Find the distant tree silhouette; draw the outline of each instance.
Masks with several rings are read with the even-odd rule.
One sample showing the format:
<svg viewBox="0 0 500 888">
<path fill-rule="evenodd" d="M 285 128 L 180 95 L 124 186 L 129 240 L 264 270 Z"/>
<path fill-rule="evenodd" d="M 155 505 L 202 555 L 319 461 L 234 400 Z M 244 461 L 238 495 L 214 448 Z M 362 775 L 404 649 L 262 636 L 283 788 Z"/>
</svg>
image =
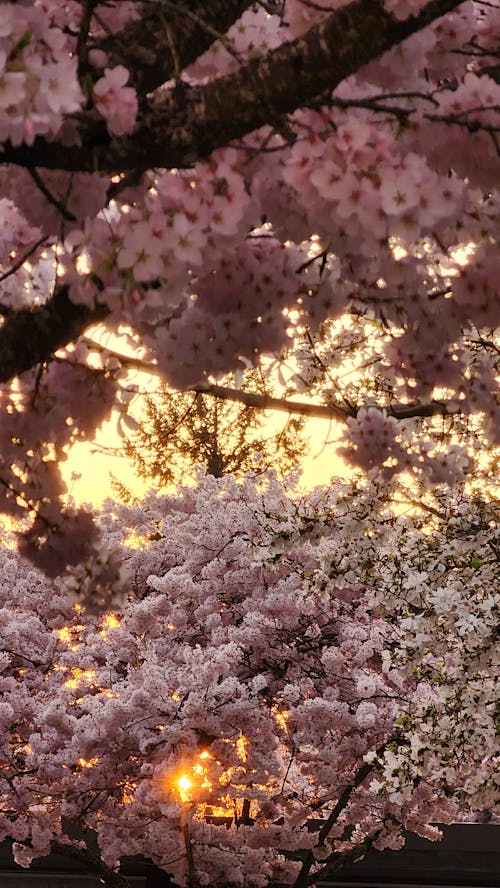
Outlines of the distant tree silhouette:
<svg viewBox="0 0 500 888">
<path fill-rule="evenodd" d="M 300 417 L 289 417 L 278 431 L 268 430 L 266 420 L 261 411 L 243 404 L 237 404 L 197 392 L 173 392 L 163 385 L 156 393 L 146 395 L 144 402 L 146 417 L 139 424 L 137 431 L 125 441 L 124 451 L 141 478 L 151 480 L 157 487 L 176 486 L 191 479 L 196 466 L 203 465 L 207 473 L 217 478 L 230 473 L 239 477 L 249 470 L 259 474 L 273 466 L 281 477 L 300 463 L 306 450 L 306 441 L 303 433 L 304 419 Z M 242 388 L 267 395 L 273 394 L 272 387 L 260 369 L 245 372 Z M 127 487 L 116 477 L 111 476 L 115 491 L 122 499 L 129 500 L 133 497 Z"/>
</svg>

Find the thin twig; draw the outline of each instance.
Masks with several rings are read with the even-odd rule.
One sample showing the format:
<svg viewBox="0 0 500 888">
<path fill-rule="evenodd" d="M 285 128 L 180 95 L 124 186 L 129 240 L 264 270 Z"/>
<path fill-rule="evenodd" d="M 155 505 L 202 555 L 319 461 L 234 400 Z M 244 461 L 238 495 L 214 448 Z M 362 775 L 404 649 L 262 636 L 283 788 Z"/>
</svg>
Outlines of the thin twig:
<svg viewBox="0 0 500 888">
<path fill-rule="evenodd" d="M 48 235 L 43 235 L 24 253 L 20 256 L 8 270 L 0 276 L 0 283 L 2 282 L 11 275 L 15 273 L 34 252 L 48 239 Z"/>
<path fill-rule="evenodd" d="M 63 203 L 53 195 L 43 181 L 35 167 L 27 167 L 28 173 L 50 204 L 52 204 L 67 221 L 75 222 L 77 220 L 75 215 L 69 211 L 67 209 Z"/>
</svg>

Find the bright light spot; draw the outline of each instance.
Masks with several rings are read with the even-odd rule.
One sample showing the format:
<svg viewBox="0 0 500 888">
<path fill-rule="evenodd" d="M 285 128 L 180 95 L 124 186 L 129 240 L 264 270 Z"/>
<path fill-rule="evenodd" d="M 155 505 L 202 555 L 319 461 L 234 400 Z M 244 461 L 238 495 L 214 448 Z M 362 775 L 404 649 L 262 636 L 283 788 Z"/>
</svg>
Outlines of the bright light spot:
<svg viewBox="0 0 500 888">
<path fill-rule="evenodd" d="M 64 682 L 65 686 L 71 689 L 76 689 L 81 684 L 86 682 L 89 683 L 95 678 L 96 674 L 95 670 L 84 670 L 76 667 L 71 669 L 71 678 Z"/>
<path fill-rule="evenodd" d="M 177 779 L 176 784 L 177 789 L 181 802 L 185 803 L 189 801 L 191 797 L 190 790 L 194 784 L 192 782 L 186 774 L 183 774 Z"/>
<path fill-rule="evenodd" d="M 124 541 L 124 545 L 129 548 L 135 549 L 140 548 L 145 546 L 146 540 L 145 535 L 138 534 L 131 532 Z"/>
<path fill-rule="evenodd" d="M 192 802 L 197 797 L 204 796 L 208 792 L 213 791 L 213 784 L 210 778 L 210 766 L 214 761 L 213 755 L 207 750 L 203 750 L 197 756 L 193 764 L 184 763 L 183 769 L 172 774 L 167 779 L 165 785 L 175 792 L 182 803 Z"/>
<path fill-rule="evenodd" d="M 399 243 L 398 243 L 393 246 L 392 251 L 395 260 L 398 261 L 403 258 L 404 258 L 408 255 L 408 251 Z"/>
<path fill-rule="evenodd" d="M 450 251 L 452 257 L 458 265 L 462 266 L 466 266 L 469 262 L 471 258 L 477 250 L 477 246 L 474 242 L 470 242 L 470 243 L 463 245 L 452 251 Z"/>
<path fill-rule="evenodd" d="M 89 256 L 87 252 L 83 251 L 77 258 L 75 263 L 76 269 L 79 274 L 89 274 L 92 269 Z"/>
<path fill-rule="evenodd" d="M 129 804 L 133 802 L 135 789 L 135 784 L 131 783 L 127 781 L 124 784 L 122 788 L 122 800 L 124 804 Z"/>
<path fill-rule="evenodd" d="M 119 693 L 108 688 L 102 688 L 100 691 L 100 696 L 102 696 L 108 698 L 119 698 L 120 694 Z"/>
<path fill-rule="evenodd" d="M 78 763 L 81 767 L 86 768 L 91 768 L 95 766 L 98 762 L 100 760 L 97 758 L 93 758 L 88 760 L 82 757 L 78 759 Z"/>
<path fill-rule="evenodd" d="M 103 628 L 114 628 L 120 625 L 120 619 L 117 615 L 113 613 L 108 613 L 103 621 Z"/>
<path fill-rule="evenodd" d="M 78 639 L 78 633 L 86 628 L 82 625 L 78 625 L 73 627 L 63 627 L 56 632 L 60 641 L 66 645 L 69 649 L 74 651 L 78 649 L 79 645 Z"/>
<path fill-rule="evenodd" d="M 248 739 L 242 734 L 238 740 L 237 739 L 236 746 L 237 752 L 240 759 L 244 762 L 247 760 L 247 754 L 246 749 L 248 745 Z"/>
<path fill-rule="evenodd" d="M 62 629 L 58 630 L 57 635 L 58 633 L 59 640 L 66 644 L 70 645 L 72 640 L 72 633 L 70 627 L 63 627 Z"/>
<path fill-rule="evenodd" d="M 287 730 L 287 723 L 289 719 L 290 715 L 288 711 L 284 711 L 274 710 L 274 717 L 279 727 L 283 730 Z"/>
<path fill-rule="evenodd" d="M 106 639 L 107 635 L 107 630 L 120 626 L 121 619 L 114 613 L 110 612 L 105 617 L 102 622 L 102 627 L 99 634 Z"/>
</svg>

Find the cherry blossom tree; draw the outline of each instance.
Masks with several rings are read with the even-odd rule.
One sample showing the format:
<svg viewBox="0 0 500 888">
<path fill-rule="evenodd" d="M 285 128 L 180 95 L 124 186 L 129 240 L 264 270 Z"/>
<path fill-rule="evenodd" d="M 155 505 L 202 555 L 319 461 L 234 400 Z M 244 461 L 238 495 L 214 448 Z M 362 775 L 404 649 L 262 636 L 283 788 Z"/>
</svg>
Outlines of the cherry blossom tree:
<svg viewBox="0 0 500 888">
<path fill-rule="evenodd" d="M 317 338 L 323 322 L 350 311 L 382 323 L 388 334 L 383 356 L 394 385 L 391 401 L 328 405 L 331 415 L 346 424 L 346 444 L 369 473 L 378 465 L 399 471 L 451 476 L 465 469 L 464 455 L 450 449 L 445 464 L 423 435 L 420 445 L 409 447 L 400 423 L 409 414 L 478 417 L 492 445 L 498 440 L 497 345 L 489 332 L 498 325 L 499 13 L 496 4 L 455 0 L 329 0 L 318 5 L 305 0 L 117 3 L 24 0 L 2 4 L 0 14 L 1 264 L 0 285 L 1 509 L 11 518 L 28 522 L 20 539 L 21 550 L 53 575 L 78 564 L 105 560 L 91 515 L 68 505 L 58 466 L 73 442 L 92 435 L 104 418 L 123 404 L 123 364 L 105 353 L 98 357 L 81 338 L 95 323 L 129 337 L 135 356 L 153 365 L 172 386 L 216 391 L 220 376 L 257 362 L 261 354 L 278 354 L 304 329 Z M 490 345 L 470 365 L 465 341 L 471 330 Z"/>
<path fill-rule="evenodd" d="M 498 275 L 500 83 L 500 9 L 480 0 L 326 0 L 94 2 L 21 0 L 0 5 L 0 508 L 17 529 L 6 529 L 1 557 L 1 836 L 13 839 L 16 858 L 23 866 L 54 849 L 83 860 L 113 888 L 125 884 L 117 869 L 124 854 L 141 853 L 173 876 L 176 885 L 268 886 L 274 881 L 303 888 L 373 848 L 400 847 L 404 829 L 437 839 L 437 823 L 498 805 L 498 504 L 461 486 L 455 492 L 439 487 L 470 467 L 471 456 L 450 434 L 473 429 L 480 446 L 498 446 Z M 111 411 L 127 414 L 129 366 L 149 367 L 176 388 L 270 407 L 269 398 L 220 383 L 269 355 L 280 363 L 295 343 L 294 385 L 322 401 L 293 406 L 297 413 L 319 412 L 345 424 L 345 455 L 365 472 L 365 481 L 338 483 L 298 501 L 276 478 L 200 478 L 196 488 L 129 508 L 111 503 L 99 519 L 68 501 L 59 469 L 73 443 L 92 436 Z M 368 384 L 338 387 L 337 361 L 351 373 L 351 319 L 377 329 L 377 359 L 359 343 L 353 364 L 369 361 Z M 392 508 L 402 473 L 412 477 L 421 511 L 400 514 Z M 97 325 L 119 338 L 124 350 L 103 347 Z"/>
<path fill-rule="evenodd" d="M 272 475 L 259 479 L 205 478 L 171 498 L 152 495 L 139 507 L 109 503 L 100 523 L 107 550 L 120 554 L 127 605 L 122 611 L 103 611 L 104 588 L 93 588 L 94 612 L 89 607 L 88 575 L 69 598 L 66 579 L 49 580 L 10 549 L 2 548 L 0 595 L 1 838 L 13 838 L 16 861 L 24 866 L 53 850 L 79 859 L 111 888 L 127 885 L 118 865 L 124 855 L 141 854 L 172 875 L 175 885 L 267 886 L 273 883 L 305 888 L 371 849 L 401 848 L 403 829 L 437 840 L 440 824 L 485 808 L 498 813 L 498 560 L 498 505 L 464 493 L 429 496 L 423 511 L 395 516 L 387 485 L 339 482 L 299 500 Z"/>
</svg>

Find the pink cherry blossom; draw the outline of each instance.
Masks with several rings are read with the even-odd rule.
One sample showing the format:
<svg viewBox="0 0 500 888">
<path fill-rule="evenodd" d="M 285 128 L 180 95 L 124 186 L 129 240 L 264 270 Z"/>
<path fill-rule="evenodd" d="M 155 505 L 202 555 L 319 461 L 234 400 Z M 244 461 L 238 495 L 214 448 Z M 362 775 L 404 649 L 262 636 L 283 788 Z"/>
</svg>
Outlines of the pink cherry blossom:
<svg viewBox="0 0 500 888">
<path fill-rule="evenodd" d="M 117 263 L 119 268 L 133 269 L 134 278 L 139 282 L 150 280 L 162 272 L 163 268 L 161 257 L 155 248 L 161 246 L 152 240 L 150 226 L 145 222 L 138 222 L 129 233 L 117 255 Z"/>
<path fill-rule="evenodd" d="M 202 236 L 190 222 L 187 216 L 183 213 L 175 213 L 169 232 L 171 248 L 176 258 L 185 262 L 191 266 L 198 266 L 202 264 L 202 249 L 204 245 L 204 239 Z"/>
<path fill-rule="evenodd" d="M 119 65 L 112 69 L 106 68 L 103 77 L 98 80 L 93 89 L 94 94 L 97 98 L 96 107 L 100 114 L 105 118 L 109 132 L 113 135 L 123 135 L 131 131 L 134 127 L 138 108 L 137 96 L 134 88 L 125 86 L 129 78 L 129 73 L 124 66 Z"/>
<path fill-rule="evenodd" d="M 498 811 L 495 761 L 498 755 L 493 698 L 498 667 L 494 508 L 478 496 L 427 494 L 428 511 L 396 514 L 387 504 L 387 489 L 377 484 L 338 483 L 300 497 L 270 473 L 259 480 L 200 477 L 198 485 L 164 497 L 153 493 L 132 507 L 110 502 L 99 518 L 103 546 L 70 578 L 50 580 L 6 547 L 1 549 L 0 607 L 2 648 L 0 652 L 3 836 L 13 839 L 16 862 L 24 867 L 63 844 L 79 850 L 82 861 L 99 859 L 103 881 L 110 885 L 122 857 L 141 854 L 182 884 L 195 877 L 208 883 L 245 881 L 252 888 L 279 880 L 293 887 L 306 852 L 311 851 L 310 882 L 318 885 L 323 861 L 345 864 L 375 836 L 379 848 L 401 848 L 407 831 L 436 840 L 440 823 L 471 815 L 482 806 Z M 75 547 L 85 532 L 85 516 L 72 516 Z"/>
<path fill-rule="evenodd" d="M 268 368 L 294 380 L 289 399 L 301 392 L 321 415 L 343 424 L 342 453 L 375 480 L 407 473 L 424 486 L 470 473 L 484 443 L 493 448 L 498 440 L 498 259 L 500 88 L 495 79 L 498 50 L 498 11 L 494 4 L 467 2 L 442 15 L 421 0 L 387 0 L 380 34 L 361 3 L 349 9 L 354 35 L 342 66 L 337 67 L 338 31 L 346 1 L 327 0 L 316 8 L 302 0 L 268 6 L 227 4 L 223 19 L 211 7 L 202 28 L 195 15 L 181 23 L 159 22 L 157 4 L 115 3 L 92 6 L 58 0 L 36 0 L 32 3 L 3 3 L 0 10 L 0 351 L 2 428 L 0 506 L 8 516 L 26 517 L 26 549 L 36 562 L 55 533 L 58 565 L 63 565 L 65 492 L 58 467 L 72 443 L 92 434 L 119 401 L 124 364 L 108 365 L 94 342 L 91 353 L 80 352 L 80 339 L 99 322 L 109 334 L 127 329 L 132 349 L 151 363 L 167 384 L 182 387 L 207 385 L 246 366 Z M 465 429 L 474 430 L 474 447 L 461 440 Z M 446 428 L 439 443 L 436 428 L 441 420 Z M 74 555 L 75 533 L 67 535 Z"/>
</svg>

